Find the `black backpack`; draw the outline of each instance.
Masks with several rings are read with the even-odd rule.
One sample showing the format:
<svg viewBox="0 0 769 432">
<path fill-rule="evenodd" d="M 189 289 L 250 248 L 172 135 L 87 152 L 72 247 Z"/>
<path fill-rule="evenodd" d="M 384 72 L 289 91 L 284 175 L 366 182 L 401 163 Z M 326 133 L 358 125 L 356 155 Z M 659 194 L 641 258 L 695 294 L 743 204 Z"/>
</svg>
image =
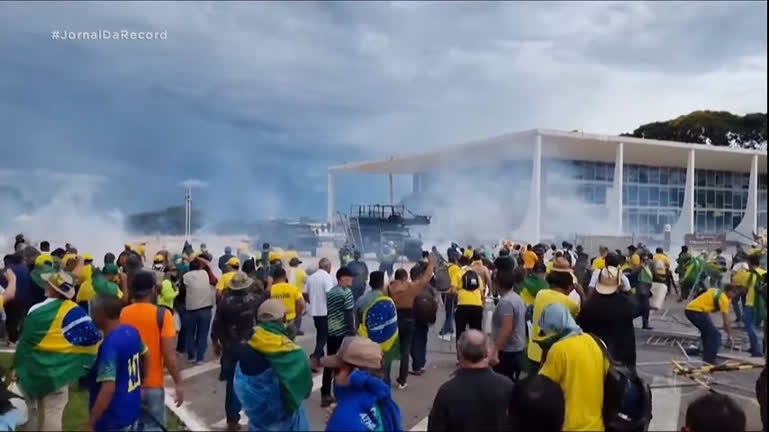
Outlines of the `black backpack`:
<svg viewBox="0 0 769 432">
<path fill-rule="evenodd" d="M 475 271 L 471 270 L 467 270 L 462 276 L 462 289 L 469 291 L 474 291 L 480 287 L 480 283 L 478 275 Z"/>
<path fill-rule="evenodd" d="M 413 310 L 416 320 L 422 323 L 429 324 L 435 324 L 437 317 L 438 304 L 430 287 L 426 286 L 418 292 L 414 299 Z"/>
<path fill-rule="evenodd" d="M 606 432 L 645 432 L 652 418 L 652 407 L 651 390 L 648 384 L 634 371 L 625 366 L 614 361 L 603 341 L 595 335 L 591 334 L 603 353 L 603 358 L 609 361 L 609 367 L 604 380 L 604 389 L 603 406 L 602 413 Z"/>
</svg>

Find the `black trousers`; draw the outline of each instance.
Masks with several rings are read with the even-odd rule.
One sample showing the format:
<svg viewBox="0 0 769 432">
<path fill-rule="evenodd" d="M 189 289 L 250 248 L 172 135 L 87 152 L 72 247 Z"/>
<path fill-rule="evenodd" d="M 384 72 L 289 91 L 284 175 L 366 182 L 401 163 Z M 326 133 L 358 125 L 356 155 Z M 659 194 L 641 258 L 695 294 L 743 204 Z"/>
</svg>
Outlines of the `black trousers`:
<svg viewBox="0 0 769 432">
<path fill-rule="evenodd" d="M 401 316 L 401 309 L 398 312 L 398 332 L 400 355 L 400 360 L 399 375 L 397 381 L 400 384 L 405 384 L 407 381 L 411 348 L 415 330 L 415 319 L 411 316 Z"/>
<path fill-rule="evenodd" d="M 8 338 L 11 342 L 16 343 L 20 335 L 21 327 L 28 311 L 29 307 L 26 302 L 20 299 L 13 299 L 6 304 L 4 308 L 6 315 L 6 320 L 5 325 Z"/>
<path fill-rule="evenodd" d="M 462 305 L 458 305 L 455 312 L 456 335 L 457 341 L 458 341 L 462 333 L 468 328 L 482 331 L 483 310 L 483 306 Z"/>
<path fill-rule="evenodd" d="M 493 367 L 494 371 L 511 379 L 514 383 L 518 381 L 520 370 L 520 364 L 523 353 L 521 352 L 511 352 L 499 351 L 498 353 L 499 363 Z"/>
<path fill-rule="evenodd" d="M 328 335 L 327 316 L 314 316 L 313 319 L 316 330 L 316 343 L 314 351 L 310 357 L 317 359 L 320 359 L 324 354 L 324 349 L 327 344 Z"/>
<path fill-rule="evenodd" d="M 321 396 L 327 396 L 331 394 L 331 386 L 333 378 L 334 369 L 330 368 L 324 368 L 323 370 L 321 392 Z M 326 349 L 327 347 L 327 355 L 331 355 L 336 354 L 342 343 L 344 336 L 327 336 Z"/>
<path fill-rule="evenodd" d="M 646 295 L 638 295 L 637 297 L 639 302 L 640 312 L 641 310 L 642 323 L 643 327 L 647 327 L 649 322 L 650 306 L 650 296 Z"/>
</svg>

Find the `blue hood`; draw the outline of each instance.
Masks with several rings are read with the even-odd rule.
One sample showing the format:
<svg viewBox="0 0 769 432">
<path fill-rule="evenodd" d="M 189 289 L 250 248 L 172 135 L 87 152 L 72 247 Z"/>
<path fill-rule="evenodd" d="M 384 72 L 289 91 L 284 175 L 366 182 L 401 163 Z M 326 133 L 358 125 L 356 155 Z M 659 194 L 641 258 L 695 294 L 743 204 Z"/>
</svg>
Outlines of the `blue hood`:
<svg viewBox="0 0 769 432">
<path fill-rule="evenodd" d="M 356 370 L 350 375 L 347 386 L 334 385 L 334 394 L 337 401 L 337 405 L 330 417 L 326 427 L 326 431 L 373 431 L 376 427 L 376 420 L 374 412 L 374 405 L 378 406 L 384 431 L 402 431 L 400 410 L 390 396 L 390 387 L 380 379 L 362 370 Z"/>
</svg>

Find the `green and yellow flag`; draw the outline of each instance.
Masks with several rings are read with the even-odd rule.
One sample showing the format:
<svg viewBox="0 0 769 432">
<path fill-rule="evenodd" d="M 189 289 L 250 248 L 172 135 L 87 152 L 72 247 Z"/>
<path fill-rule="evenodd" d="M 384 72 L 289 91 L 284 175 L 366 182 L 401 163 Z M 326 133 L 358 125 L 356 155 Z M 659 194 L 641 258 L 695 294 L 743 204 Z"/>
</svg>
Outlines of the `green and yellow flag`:
<svg viewBox="0 0 769 432">
<path fill-rule="evenodd" d="M 57 389 L 76 381 L 87 372 L 95 358 L 100 338 L 100 333 L 84 310 L 70 300 L 56 299 L 49 299 L 32 307 L 25 319 L 21 335 L 18 342 L 13 365 L 21 389 L 29 396 L 33 398 L 41 397 Z"/>
<path fill-rule="evenodd" d="M 293 413 L 300 404 L 310 393 L 312 389 L 312 377 L 310 368 L 305 354 L 301 347 L 289 339 L 284 325 L 277 322 L 261 322 L 254 328 L 254 332 L 247 344 L 255 350 L 265 356 L 278 378 L 281 396 L 286 412 Z"/>
<path fill-rule="evenodd" d="M 534 300 L 539 290 L 549 288 L 549 285 L 547 281 L 536 276 L 532 275 L 526 275 L 521 285 L 520 291 L 519 293 L 521 297 L 525 304 L 530 305 L 534 303 Z"/>
</svg>

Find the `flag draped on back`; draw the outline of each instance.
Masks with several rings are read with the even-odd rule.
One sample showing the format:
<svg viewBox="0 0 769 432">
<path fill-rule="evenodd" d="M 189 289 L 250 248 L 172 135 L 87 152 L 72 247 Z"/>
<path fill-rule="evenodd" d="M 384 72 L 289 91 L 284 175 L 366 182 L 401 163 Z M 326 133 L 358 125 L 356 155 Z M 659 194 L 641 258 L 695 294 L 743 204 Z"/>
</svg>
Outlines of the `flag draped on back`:
<svg viewBox="0 0 769 432">
<path fill-rule="evenodd" d="M 549 288 L 549 285 L 546 280 L 545 280 L 533 275 L 526 275 L 521 285 L 520 293 L 519 293 L 524 303 L 529 304 L 533 304 L 536 296 L 539 290 Z"/>
<path fill-rule="evenodd" d="M 310 393 L 312 389 L 312 380 L 311 371 L 306 357 L 303 350 L 286 336 L 285 325 L 275 322 L 259 322 L 247 344 L 252 348 L 265 356 L 271 367 L 277 376 L 280 388 L 281 398 L 287 413 L 293 413 Z"/>
<path fill-rule="evenodd" d="M 396 344 L 399 336 L 397 322 L 397 314 L 395 306 L 391 298 L 380 292 L 375 296 L 363 307 L 362 314 L 362 319 L 357 332 L 362 337 L 368 338 L 378 344 L 382 350 L 383 354 L 383 361 L 386 365 L 388 361 L 390 361 L 399 356 L 399 344 Z"/>
<path fill-rule="evenodd" d="M 122 293 L 117 284 L 114 283 L 106 279 L 103 274 L 97 273 L 92 276 L 92 288 L 95 294 L 101 294 L 114 296 L 122 299 Z"/>
<path fill-rule="evenodd" d="M 94 360 L 100 338 L 99 332 L 85 311 L 72 301 L 60 299 L 49 299 L 33 308 L 26 317 L 14 358 L 14 367 L 21 389 L 32 398 L 41 397 L 75 381 L 85 374 Z"/>
</svg>

